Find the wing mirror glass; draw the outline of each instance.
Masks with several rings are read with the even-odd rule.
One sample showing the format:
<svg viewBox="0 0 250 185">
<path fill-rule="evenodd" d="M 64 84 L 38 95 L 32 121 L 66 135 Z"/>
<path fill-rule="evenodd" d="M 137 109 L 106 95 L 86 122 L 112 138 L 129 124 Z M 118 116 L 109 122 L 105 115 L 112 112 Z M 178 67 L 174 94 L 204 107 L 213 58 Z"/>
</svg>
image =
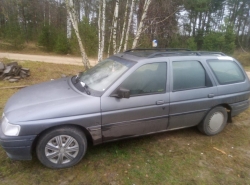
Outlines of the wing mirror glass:
<svg viewBox="0 0 250 185">
<path fill-rule="evenodd" d="M 111 95 L 112 97 L 123 98 L 130 98 L 130 90 L 123 88 L 119 88 L 116 93 L 116 94 Z"/>
</svg>

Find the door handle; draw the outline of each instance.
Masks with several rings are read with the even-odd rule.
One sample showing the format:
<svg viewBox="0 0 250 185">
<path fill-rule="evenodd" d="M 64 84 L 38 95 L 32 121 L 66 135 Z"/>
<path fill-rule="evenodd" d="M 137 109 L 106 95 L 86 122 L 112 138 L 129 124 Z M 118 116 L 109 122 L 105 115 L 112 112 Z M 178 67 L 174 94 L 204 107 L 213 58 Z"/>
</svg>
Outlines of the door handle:
<svg viewBox="0 0 250 185">
<path fill-rule="evenodd" d="M 157 103 L 155 104 L 159 105 L 164 104 L 164 101 L 162 100 L 160 100 L 155 102 Z"/>
<path fill-rule="evenodd" d="M 213 94 L 208 94 L 208 98 L 212 98 L 216 95 Z"/>
</svg>

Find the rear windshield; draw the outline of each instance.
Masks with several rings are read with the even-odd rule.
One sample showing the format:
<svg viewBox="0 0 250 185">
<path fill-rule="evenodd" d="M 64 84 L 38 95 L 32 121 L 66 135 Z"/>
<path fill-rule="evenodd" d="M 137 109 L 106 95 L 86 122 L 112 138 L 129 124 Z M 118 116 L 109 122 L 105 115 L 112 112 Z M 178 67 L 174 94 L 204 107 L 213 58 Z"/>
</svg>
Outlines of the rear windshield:
<svg viewBox="0 0 250 185">
<path fill-rule="evenodd" d="M 245 79 L 245 77 L 242 71 L 238 65 L 233 61 L 229 60 L 225 60 L 214 59 L 210 60 L 207 60 L 208 63 L 217 79 L 220 85 L 221 84 L 230 84 L 234 83 L 243 82 Z"/>
</svg>

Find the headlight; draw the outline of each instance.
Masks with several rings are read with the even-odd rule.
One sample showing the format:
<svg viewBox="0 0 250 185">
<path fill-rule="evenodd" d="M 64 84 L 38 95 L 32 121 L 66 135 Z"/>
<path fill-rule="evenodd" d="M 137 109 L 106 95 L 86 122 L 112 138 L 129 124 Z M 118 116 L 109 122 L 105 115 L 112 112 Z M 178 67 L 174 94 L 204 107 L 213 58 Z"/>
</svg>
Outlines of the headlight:
<svg viewBox="0 0 250 185">
<path fill-rule="evenodd" d="M 18 136 L 20 131 L 20 126 L 18 125 L 14 125 L 9 123 L 8 119 L 3 115 L 2 120 L 1 127 L 4 134 L 4 135 L 9 136 Z"/>
</svg>

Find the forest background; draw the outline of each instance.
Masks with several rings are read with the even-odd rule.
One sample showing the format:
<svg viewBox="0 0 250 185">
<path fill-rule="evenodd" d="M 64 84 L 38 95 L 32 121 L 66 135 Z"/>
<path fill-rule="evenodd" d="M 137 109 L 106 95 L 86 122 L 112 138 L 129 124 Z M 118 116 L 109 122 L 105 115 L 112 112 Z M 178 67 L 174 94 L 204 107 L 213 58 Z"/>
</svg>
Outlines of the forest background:
<svg viewBox="0 0 250 185">
<path fill-rule="evenodd" d="M 78 24 L 79 32 L 84 48 L 88 56 L 100 59 L 109 55 L 132 48 L 152 48 L 152 40 L 157 39 L 159 48 L 187 48 L 193 50 L 198 50 L 221 51 L 231 55 L 236 50 L 240 50 L 247 53 L 250 49 L 250 0 L 139 0 L 70 0 L 75 13 Z M 0 49 L 5 50 L 23 50 L 29 43 L 33 43 L 38 47 L 47 52 L 55 52 L 61 54 L 68 54 L 79 55 L 80 51 L 77 38 L 72 26 L 66 5 L 67 0 L 0 0 Z"/>
</svg>

